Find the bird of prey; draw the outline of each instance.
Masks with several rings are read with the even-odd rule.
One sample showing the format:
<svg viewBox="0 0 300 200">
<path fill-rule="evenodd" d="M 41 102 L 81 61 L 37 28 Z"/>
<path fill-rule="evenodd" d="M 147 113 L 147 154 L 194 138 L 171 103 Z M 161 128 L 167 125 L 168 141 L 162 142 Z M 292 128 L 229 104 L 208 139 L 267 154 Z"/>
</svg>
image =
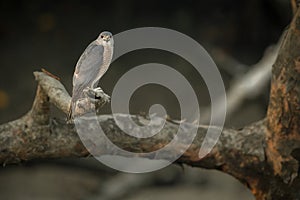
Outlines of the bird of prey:
<svg viewBox="0 0 300 200">
<path fill-rule="evenodd" d="M 76 102 L 80 99 L 85 97 L 84 90 L 88 88 L 93 89 L 96 85 L 97 81 L 102 77 L 107 70 L 111 62 L 112 57 L 113 53 L 113 47 L 114 43 L 113 38 L 111 33 L 107 31 L 103 31 L 105 32 L 100 33 L 99 37 L 94 41 L 88 45 L 88 46 L 82 54 L 77 63 L 73 77 L 73 87 L 71 104 L 68 116 L 68 121 L 75 115 Z"/>
</svg>

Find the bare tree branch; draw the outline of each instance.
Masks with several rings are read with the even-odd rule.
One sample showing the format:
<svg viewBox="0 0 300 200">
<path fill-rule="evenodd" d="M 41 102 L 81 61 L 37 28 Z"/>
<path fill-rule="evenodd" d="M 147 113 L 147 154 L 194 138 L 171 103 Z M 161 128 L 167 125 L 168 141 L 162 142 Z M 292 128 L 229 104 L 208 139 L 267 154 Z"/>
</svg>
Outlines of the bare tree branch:
<svg viewBox="0 0 300 200">
<path fill-rule="evenodd" d="M 39 86 L 41 86 L 44 91 L 47 91 L 47 95 L 49 98 L 50 102 L 54 104 L 57 108 L 61 110 L 65 113 L 67 114 L 69 110 L 71 101 L 71 98 L 65 88 L 58 80 L 53 78 L 50 76 L 45 76 L 45 74 L 41 72 L 34 72 L 34 75 L 39 84 Z"/>
<path fill-rule="evenodd" d="M 44 117 L 35 121 L 36 117 L 33 113 L 39 113 L 40 106 L 33 106 L 32 110 L 23 117 L 19 119 L 0 126 L 0 162 L 4 164 L 39 158 L 57 158 L 77 156 L 77 157 L 88 156 L 88 152 L 82 144 L 76 133 L 74 126 L 66 124 L 65 122 L 52 119 L 48 125 L 44 123 L 49 120 Z M 242 130 L 238 130 L 224 129 L 219 141 L 211 153 L 205 159 L 199 160 L 198 153 L 208 127 L 206 126 L 199 126 L 198 133 L 193 143 L 189 148 L 177 162 L 197 166 L 208 168 L 220 169 L 240 178 L 244 177 L 240 173 L 243 169 L 237 166 L 250 167 L 265 160 L 263 146 L 264 139 L 263 135 L 264 125 L 263 121 L 252 125 Z M 154 151 L 169 143 L 177 133 L 178 125 L 171 122 L 166 122 L 165 128 L 154 137 L 142 140 L 128 135 L 122 132 L 115 123 L 111 115 L 97 116 L 101 126 L 111 141 L 126 150 L 137 152 L 147 152 Z M 45 104 L 43 95 L 47 94 L 49 101 L 58 106 L 58 108 L 66 112 L 70 102 L 70 98 L 63 86 L 59 81 L 41 72 L 35 72 L 35 76 L 39 83 L 38 91 L 34 105 Z M 187 144 L 183 143 L 168 150 L 171 155 L 179 153 L 179 146 Z M 105 149 L 106 145 L 102 144 L 103 148 L 98 150 L 99 154 L 111 154 L 111 149 Z M 132 116 L 136 122 L 144 122 L 146 119 L 140 116 Z M 167 156 L 155 159 L 169 159 Z M 119 119 L 125 116 L 120 114 Z M 89 121 L 94 119 L 85 119 Z"/>
<path fill-rule="evenodd" d="M 261 188 L 262 192 L 261 198 L 272 199 L 277 199 L 280 197 L 286 199 L 299 199 L 300 197 L 299 191 L 300 181 L 299 177 L 300 145 L 300 9 L 298 8 L 283 42 L 280 48 L 278 56 L 272 70 L 272 78 L 270 99 L 267 116 L 267 142 L 266 153 L 274 178 L 269 181 L 272 186 Z"/>
</svg>

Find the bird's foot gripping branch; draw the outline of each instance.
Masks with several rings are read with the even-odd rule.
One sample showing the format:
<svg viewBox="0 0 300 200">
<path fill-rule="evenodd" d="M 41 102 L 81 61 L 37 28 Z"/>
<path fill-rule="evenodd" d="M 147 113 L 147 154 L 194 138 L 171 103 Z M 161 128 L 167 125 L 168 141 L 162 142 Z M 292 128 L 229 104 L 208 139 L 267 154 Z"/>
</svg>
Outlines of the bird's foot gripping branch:
<svg viewBox="0 0 300 200">
<path fill-rule="evenodd" d="M 75 111 L 73 117 L 78 117 L 84 114 L 86 114 L 90 112 L 97 113 L 97 114 L 100 113 L 100 109 L 106 104 L 110 102 L 110 96 L 105 93 L 104 92 L 101 87 L 96 87 L 98 88 L 87 88 L 83 90 L 84 95 L 85 97 L 78 99 L 75 105 Z"/>
</svg>

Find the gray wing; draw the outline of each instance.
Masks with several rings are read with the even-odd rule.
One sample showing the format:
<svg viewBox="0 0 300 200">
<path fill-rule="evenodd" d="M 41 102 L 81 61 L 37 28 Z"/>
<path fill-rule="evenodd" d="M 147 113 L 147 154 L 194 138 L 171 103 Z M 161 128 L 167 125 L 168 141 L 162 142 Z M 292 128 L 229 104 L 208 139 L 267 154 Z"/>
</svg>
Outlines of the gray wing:
<svg viewBox="0 0 300 200">
<path fill-rule="evenodd" d="M 95 77 L 96 78 L 101 66 L 102 66 L 103 62 L 103 57 L 104 47 L 101 45 L 97 45 L 96 42 L 92 42 L 85 50 L 78 61 L 76 66 L 75 71 L 73 78 L 73 86 L 80 85 L 81 83 L 85 83 L 87 81 L 93 81 Z"/>
<path fill-rule="evenodd" d="M 78 61 L 75 70 L 73 78 L 73 97 L 72 95 L 73 100 L 77 100 L 78 98 L 82 97 L 82 90 L 89 86 L 90 87 L 92 83 L 96 80 L 97 80 L 100 69 L 103 64 L 103 55 L 104 49 L 102 45 L 97 45 L 96 42 L 92 42 L 85 50 Z"/>
<path fill-rule="evenodd" d="M 72 100 L 71 105 L 69 110 L 68 119 L 69 120 L 72 118 L 73 114 L 73 109 L 75 109 L 75 105 L 77 100 L 83 97 L 84 97 L 83 91 L 86 87 L 90 87 L 91 85 L 98 77 L 99 72 L 103 64 L 103 57 L 104 47 L 101 45 L 99 45 L 94 41 L 87 47 L 79 59 L 76 65 L 75 71 L 73 77 L 73 89 Z"/>
</svg>

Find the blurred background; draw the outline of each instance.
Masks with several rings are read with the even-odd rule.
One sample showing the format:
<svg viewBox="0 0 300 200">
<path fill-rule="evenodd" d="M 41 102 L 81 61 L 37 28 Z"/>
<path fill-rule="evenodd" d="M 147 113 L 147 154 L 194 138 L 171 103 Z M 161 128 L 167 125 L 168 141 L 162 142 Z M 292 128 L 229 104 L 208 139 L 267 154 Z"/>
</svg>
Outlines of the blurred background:
<svg viewBox="0 0 300 200">
<path fill-rule="evenodd" d="M 0 0 L 0 15 L 0 120 L 1 124 L 15 119 L 25 114 L 30 108 L 34 98 L 36 84 L 32 72 L 43 68 L 60 77 L 67 90 L 71 92 L 71 84 L 74 67 L 81 54 L 89 43 L 95 39 L 102 30 L 109 30 L 114 34 L 133 28 L 153 26 L 174 29 L 191 37 L 201 44 L 207 50 L 218 66 L 227 89 L 231 87 L 233 81 L 247 73 L 262 57 L 267 47 L 276 43 L 291 19 L 292 13 L 289 1 L 279 0 L 258 0 L 244 1 L 234 0 L 194 1 L 190 0 L 180 1 L 140 1 L 136 0 L 116 1 L 73 1 L 69 0 L 53 1 L 16 1 Z M 0 199 L 118 199 L 133 200 L 170 199 L 174 200 L 186 198 L 193 199 L 254 199 L 249 191 L 235 179 L 225 174 L 211 170 L 184 168 L 174 165 L 157 172 L 139 175 L 121 173 L 103 166 L 91 158 L 83 159 L 36 160 L 13 166 L 6 166 L 0 169 Z M 197 93 L 201 108 L 209 107 L 209 98 L 204 81 L 186 61 L 170 53 L 157 50 L 141 50 L 126 54 L 112 64 L 109 70 L 99 83 L 106 93 L 111 94 L 114 86 L 120 77 L 127 71 L 137 65 L 150 62 L 156 62 L 168 65 L 179 71 L 188 79 Z M 172 93 L 165 88 L 157 85 L 148 85 L 137 89 L 130 102 L 130 109 L 133 114 L 147 113 L 150 106 L 154 103 L 163 104 L 171 118 L 178 118 L 180 111 L 178 103 Z M 226 127 L 239 128 L 264 117 L 268 103 L 269 86 L 265 86 L 255 99 L 247 98 L 238 109 L 227 117 Z M 53 117 L 64 118 L 66 117 L 53 106 L 52 111 Z M 103 107 L 103 113 L 110 113 L 110 105 Z"/>
</svg>

